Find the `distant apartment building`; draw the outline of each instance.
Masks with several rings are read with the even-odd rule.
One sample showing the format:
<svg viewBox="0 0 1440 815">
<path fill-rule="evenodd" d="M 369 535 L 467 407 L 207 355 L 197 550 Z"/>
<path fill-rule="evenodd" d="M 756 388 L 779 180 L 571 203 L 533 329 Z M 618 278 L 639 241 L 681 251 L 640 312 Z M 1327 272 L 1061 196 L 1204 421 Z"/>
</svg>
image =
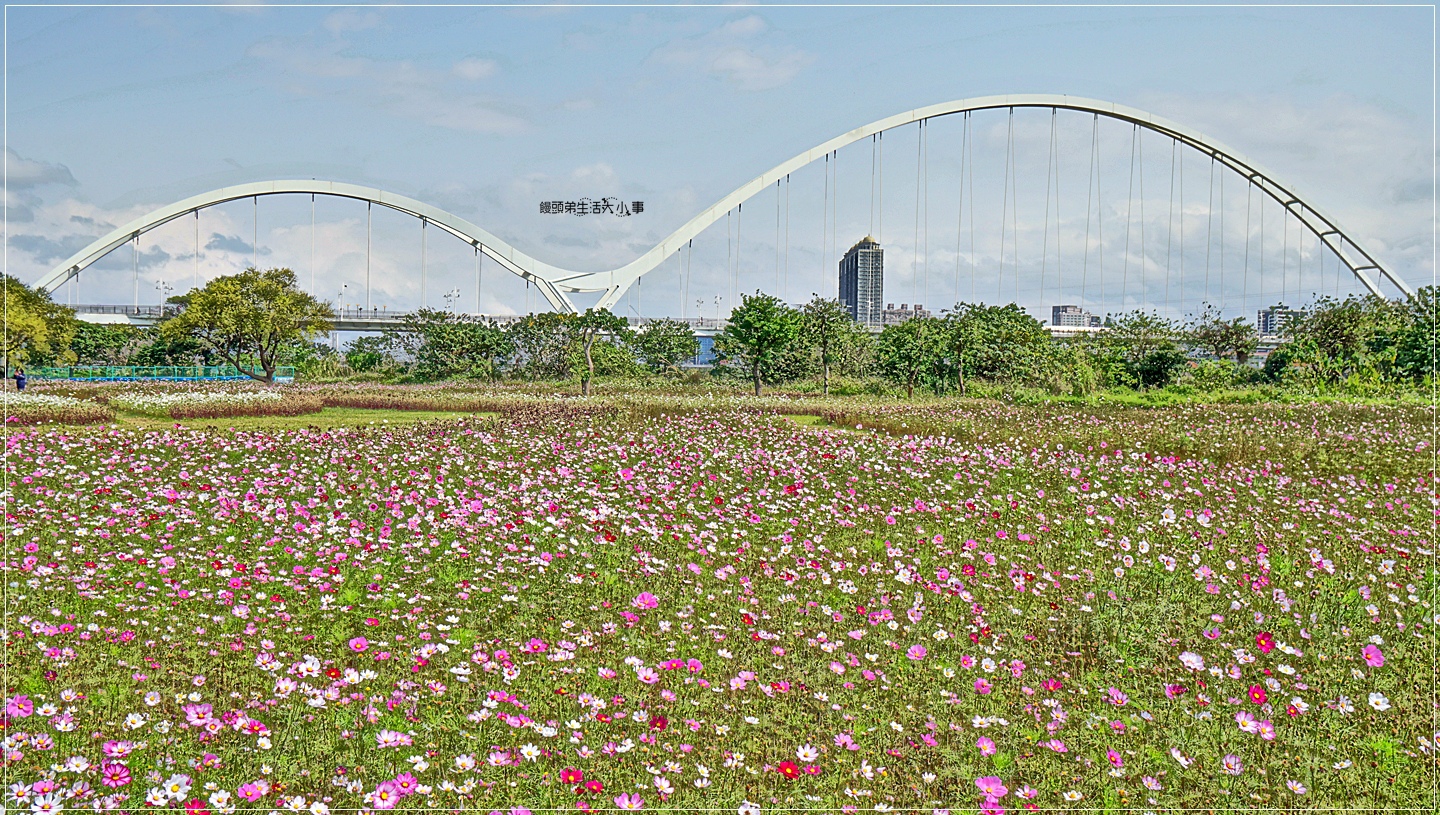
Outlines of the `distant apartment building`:
<svg viewBox="0 0 1440 815">
<path fill-rule="evenodd" d="M 1280 335 L 1291 321 L 1296 320 L 1304 316 L 1304 311 L 1288 308 L 1283 303 L 1257 311 L 1257 319 L 1256 326 L 1259 334 L 1263 336 L 1273 336 Z"/>
<path fill-rule="evenodd" d="M 883 317 L 882 325 L 897 325 L 916 318 L 927 318 L 931 316 L 930 312 L 924 309 L 922 304 L 914 304 L 913 309 L 909 304 L 901 303 L 897 309 L 894 303 L 886 304 L 886 306 L 882 313 Z"/>
<path fill-rule="evenodd" d="M 1052 316 L 1051 325 L 1057 327 L 1101 327 L 1102 321 L 1100 317 L 1085 311 L 1079 305 L 1054 305 L 1052 309 Z"/>
<path fill-rule="evenodd" d="M 839 288 L 840 300 L 855 321 L 863 325 L 880 325 L 885 321 L 882 313 L 883 291 L 883 250 L 871 237 L 867 236 L 849 249 L 839 263 Z"/>
</svg>

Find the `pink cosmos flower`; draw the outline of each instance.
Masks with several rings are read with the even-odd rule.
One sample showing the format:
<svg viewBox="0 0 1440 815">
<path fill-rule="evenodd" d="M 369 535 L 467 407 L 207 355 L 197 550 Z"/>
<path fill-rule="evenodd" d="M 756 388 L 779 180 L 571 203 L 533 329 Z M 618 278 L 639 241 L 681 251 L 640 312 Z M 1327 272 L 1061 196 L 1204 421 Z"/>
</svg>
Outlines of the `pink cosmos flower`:
<svg viewBox="0 0 1440 815">
<path fill-rule="evenodd" d="M 377 809 L 387 810 L 395 808 L 402 796 L 394 781 L 386 780 L 379 784 L 373 794 L 372 806 Z"/>
<path fill-rule="evenodd" d="M 613 799 L 618 809 L 632 811 L 643 809 L 644 804 L 643 798 L 638 794 L 622 794 Z"/>
<path fill-rule="evenodd" d="M 1385 660 L 1381 649 L 1374 645 L 1370 644 L 1365 646 L 1362 652 L 1365 662 L 1371 667 L 1380 667 L 1384 665 Z"/>
<path fill-rule="evenodd" d="M 33 713 L 34 707 L 33 702 L 24 695 L 18 695 L 6 700 L 5 710 L 8 716 L 19 718 L 24 718 L 29 716 Z"/>
<path fill-rule="evenodd" d="M 983 678 L 975 680 L 974 687 L 976 692 L 983 695 L 991 693 L 992 688 L 991 684 Z"/>
<path fill-rule="evenodd" d="M 128 769 L 124 764 L 116 763 L 104 763 L 102 767 L 102 782 L 106 787 L 117 788 L 130 784 L 131 775 Z"/>
<path fill-rule="evenodd" d="M 368 641 L 364 636 L 359 636 L 349 640 L 348 645 L 351 650 L 356 653 L 360 653 L 366 651 L 370 645 Z"/>
<path fill-rule="evenodd" d="M 994 741 L 987 737 L 980 737 L 977 741 L 977 747 L 983 756 L 989 756 L 993 755 L 998 751 Z"/>
<path fill-rule="evenodd" d="M 644 610 L 653 609 L 658 607 L 659 602 L 657 597 L 649 592 L 641 592 L 632 602 L 632 606 Z"/>
<path fill-rule="evenodd" d="M 261 787 L 256 782 L 247 782 L 239 787 L 237 791 L 239 796 L 248 802 L 252 802 L 260 800 L 264 794 Z"/>
<path fill-rule="evenodd" d="M 1225 772 L 1230 775 L 1237 776 L 1241 774 L 1243 770 L 1243 765 L 1240 758 L 1233 754 L 1228 754 L 1222 758 L 1222 766 Z"/>
<path fill-rule="evenodd" d="M 1124 761 L 1120 754 L 1112 749 L 1106 751 L 1106 758 L 1114 767 L 1119 768 L 1124 767 Z"/>
<path fill-rule="evenodd" d="M 916 644 L 911 646 L 907 651 L 907 657 L 913 661 L 919 661 L 924 659 L 928 652 L 924 645 L 920 644 Z"/>
<path fill-rule="evenodd" d="M 1000 778 L 993 776 L 986 776 L 975 779 L 975 783 L 979 790 L 988 797 L 997 798 L 1003 797 L 1009 791 Z"/>
</svg>

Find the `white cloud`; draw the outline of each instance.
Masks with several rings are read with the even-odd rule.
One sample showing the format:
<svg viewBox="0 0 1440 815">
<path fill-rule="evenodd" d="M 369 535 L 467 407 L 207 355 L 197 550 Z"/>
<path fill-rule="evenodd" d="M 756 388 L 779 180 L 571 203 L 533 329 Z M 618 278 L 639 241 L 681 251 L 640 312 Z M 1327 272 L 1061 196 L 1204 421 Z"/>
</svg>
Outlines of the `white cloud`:
<svg viewBox="0 0 1440 815">
<path fill-rule="evenodd" d="M 452 73 L 456 76 L 466 80 L 475 81 L 485 79 L 495 74 L 498 69 L 498 64 L 492 59 L 471 56 L 457 61 L 452 67 Z"/>
<path fill-rule="evenodd" d="M 278 84 L 289 93 L 306 96 L 334 95 L 355 106 L 377 108 L 393 115 L 448 129 L 491 134 L 515 133 L 523 130 L 528 123 L 492 97 L 478 94 L 461 83 L 485 78 L 499 71 L 495 61 L 477 57 L 464 58 L 443 72 L 408 60 L 387 60 L 351 55 L 347 43 L 341 40 L 323 44 L 301 39 L 271 38 L 252 45 L 248 55 L 274 70 Z"/>
<path fill-rule="evenodd" d="M 674 40 L 659 49 L 653 57 L 658 63 L 673 69 L 696 71 L 724 80 L 745 91 L 767 90 L 787 84 L 814 61 L 814 55 L 797 48 L 760 41 L 771 32 L 763 18 L 753 14 L 730 22 L 702 35 Z"/>
<path fill-rule="evenodd" d="M 324 27 L 333 34 L 338 35 L 348 32 L 364 30 L 377 27 L 380 22 L 380 16 L 374 12 L 364 12 L 354 9 L 343 9 L 327 16 L 323 23 Z"/>
</svg>

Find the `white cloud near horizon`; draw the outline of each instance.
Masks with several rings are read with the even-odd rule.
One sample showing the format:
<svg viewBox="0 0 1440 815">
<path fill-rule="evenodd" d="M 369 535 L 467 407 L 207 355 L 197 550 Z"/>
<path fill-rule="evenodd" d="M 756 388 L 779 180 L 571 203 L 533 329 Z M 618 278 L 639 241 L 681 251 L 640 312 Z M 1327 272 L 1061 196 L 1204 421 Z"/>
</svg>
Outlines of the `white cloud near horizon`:
<svg viewBox="0 0 1440 815">
<path fill-rule="evenodd" d="M 788 84 L 816 59 L 814 55 L 795 47 L 764 42 L 771 27 L 760 16 L 752 14 L 729 22 L 698 36 L 677 38 L 658 49 L 653 56 L 653 61 L 672 69 L 702 73 L 725 81 L 744 91 L 760 91 L 773 89 Z"/>
</svg>

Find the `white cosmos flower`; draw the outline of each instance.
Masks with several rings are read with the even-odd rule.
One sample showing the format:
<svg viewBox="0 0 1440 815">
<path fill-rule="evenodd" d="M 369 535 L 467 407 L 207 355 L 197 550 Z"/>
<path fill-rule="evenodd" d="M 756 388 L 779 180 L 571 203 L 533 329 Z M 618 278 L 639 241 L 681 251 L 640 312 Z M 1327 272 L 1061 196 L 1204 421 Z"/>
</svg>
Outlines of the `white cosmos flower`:
<svg viewBox="0 0 1440 815">
<path fill-rule="evenodd" d="M 1368 698 L 1370 706 L 1376 710 L 1382 712 L 1391 708 L 1388 698 L 1381 693 L 1377 692 L 1371 692 Z"/>
</svg>

